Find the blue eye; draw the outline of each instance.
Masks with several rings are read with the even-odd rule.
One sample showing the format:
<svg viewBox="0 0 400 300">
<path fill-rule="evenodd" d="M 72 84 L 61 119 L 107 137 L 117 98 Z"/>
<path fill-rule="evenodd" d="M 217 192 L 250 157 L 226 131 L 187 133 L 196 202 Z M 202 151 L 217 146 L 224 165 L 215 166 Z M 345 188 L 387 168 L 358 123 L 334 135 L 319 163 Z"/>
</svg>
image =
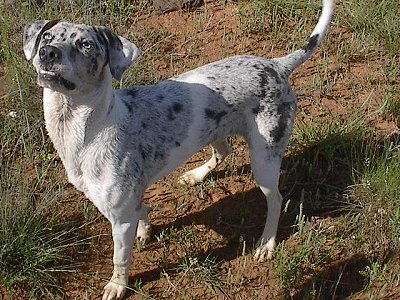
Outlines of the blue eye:
<svg viewBox="0 0 400 300">
<path fill-rule="evenodd" d="M 50 32 L 46 32 L 43 34 L 43 38 L 46 40 L 52 40 L 53 38 L 52 34 Z"/>
<path fill-rule="evenodd" d="M 90 49 L 94 46 L 93 45 L 90 41 L 83 41 L 81 45 L 82 47 L 89 50 Z"/>
</svg>

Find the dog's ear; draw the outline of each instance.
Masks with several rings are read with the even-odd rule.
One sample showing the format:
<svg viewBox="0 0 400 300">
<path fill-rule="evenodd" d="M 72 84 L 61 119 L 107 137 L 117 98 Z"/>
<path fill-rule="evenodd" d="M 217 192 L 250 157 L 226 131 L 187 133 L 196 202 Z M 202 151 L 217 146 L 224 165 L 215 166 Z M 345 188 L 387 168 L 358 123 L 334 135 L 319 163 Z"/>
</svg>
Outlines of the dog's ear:
<svg viewBox="0 0 400 300">
<path fill-rule="evenodd" d="M 105 27 L 98 26 L 96 27 L 97 33 L 101 42 L 105 44 L 108 54 L 109 64 L 110 70 L 112 75 L 115 79 L 120 80 L 124 71 L 132 65 L 136 61 L 140 54 L 140 51 L 137 46 L 126 39 L 113 33 L 111 30 Z"/>
<path fill-rule="evenodd" d="M 47 20 L 37 21 L 32 23 L 25 26 L 23 38 L 23 50 L 27 60 L 32 59 L 36 50 L 37 46 L 41 36 L 44 32 L 52 27 L 57 24 L 61 20 Z"/>
</svg>

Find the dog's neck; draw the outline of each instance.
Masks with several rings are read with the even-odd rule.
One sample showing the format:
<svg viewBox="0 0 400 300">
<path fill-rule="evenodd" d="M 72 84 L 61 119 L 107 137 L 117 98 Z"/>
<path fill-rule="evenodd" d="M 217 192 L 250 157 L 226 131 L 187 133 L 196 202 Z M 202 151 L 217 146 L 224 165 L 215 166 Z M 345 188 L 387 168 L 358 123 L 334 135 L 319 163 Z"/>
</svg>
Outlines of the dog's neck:
<svg viewBox="0 0 400 300">
<path fill-rule="evenodd" d="M 44 87 L 43 96 L 43 103 L 46 128 L 51 139 L 64 164 L 69 164 L 76 160 L 80 152 L 97 134 L 106 124 L 109 119 L 109 113 L 113 110 L 115 98 L 111 83 L 111 76 L 105 76 L 104 81 L 89 92 L 72 95 L 67 95 Z"/>
</svg>

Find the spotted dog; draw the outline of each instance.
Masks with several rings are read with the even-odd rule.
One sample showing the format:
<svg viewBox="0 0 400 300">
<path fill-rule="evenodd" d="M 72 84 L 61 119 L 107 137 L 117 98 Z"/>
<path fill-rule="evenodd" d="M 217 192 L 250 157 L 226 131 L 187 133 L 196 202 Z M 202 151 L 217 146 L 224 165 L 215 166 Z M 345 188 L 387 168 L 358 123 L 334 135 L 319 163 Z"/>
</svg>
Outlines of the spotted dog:
<svg viewBox="0 0 400 300">
<path fill-rule="evenodd" d="M 203 165 L 182 175 L 181 182 L 196 185 L 230 153 L 230 147 L 226 140 L 229 135 L 242 135 L 248 143 L 254 176 L 267 200 L 268 207 L 266 223 L 254 254 L 256 260 L 261 261 L 271 257 L 274 247 L 282 199 L 278 186 L 281 162 L 293 125 L 296 109 L 296 97 L 288 82 L 289 75 L 314 53 L 328 29 L 334 6 L 333 0 L 324 0 L 321 16 L 305 47 L 283 57 L 271 59 L 249 56 L 234 56 L 201 67 L 157 84 L 116 90 L 112 89 L 112 78 L 121 79 L 124 71 L 138 59 L 139 51 L 134 44 L 104 27 L 75 24 L 59 20 L 34 22 L 25 28 L 23 49 L 27 59 L 33 59 L 39 86 L 43 87 L 43 99 L 45 123 L 49 135 L 65 167 L 70 182 L 90 199 L 111 223 L 114 246 L 114 268 L 111 280 L 104 288 L 103 300 L 121 298 L 125 293 L 131 260 L 131 250 L 135 236 L 141 239 L 148 239 L 148 209 L 142 201 L 146 187 L 164 177 L 181 163 L 207 144 L 212 145 L 212 157 Z"/>
</svg>

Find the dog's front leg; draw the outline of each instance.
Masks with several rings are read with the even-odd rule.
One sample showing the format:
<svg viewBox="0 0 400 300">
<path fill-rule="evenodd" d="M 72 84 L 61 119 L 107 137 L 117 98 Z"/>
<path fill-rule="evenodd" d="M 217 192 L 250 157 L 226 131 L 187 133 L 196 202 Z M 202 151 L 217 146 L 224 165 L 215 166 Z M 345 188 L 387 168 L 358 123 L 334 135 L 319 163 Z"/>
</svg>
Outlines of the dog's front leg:
<svg viewBox="0 0 400 300">
<path fill-rule="evenodd" d="M 108 300 L 121 299 L 125 293 L 128 284 L 129 268 L 131 261 L 131 252 L 138 220 L 136 216 L 127 221 L 124 222 L 120 219 L 112 223 L 112 232 L 114 247 L 114 251 L 113 260 L 114 268 L 112 277 L 109 283 L 105 286 L 102 300 Z"/>
</svg>

